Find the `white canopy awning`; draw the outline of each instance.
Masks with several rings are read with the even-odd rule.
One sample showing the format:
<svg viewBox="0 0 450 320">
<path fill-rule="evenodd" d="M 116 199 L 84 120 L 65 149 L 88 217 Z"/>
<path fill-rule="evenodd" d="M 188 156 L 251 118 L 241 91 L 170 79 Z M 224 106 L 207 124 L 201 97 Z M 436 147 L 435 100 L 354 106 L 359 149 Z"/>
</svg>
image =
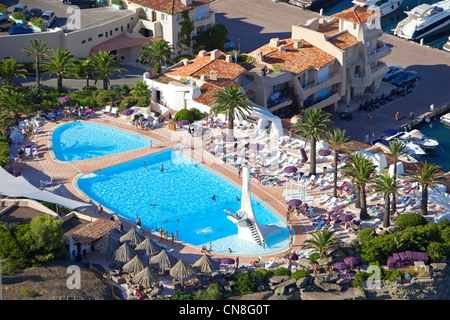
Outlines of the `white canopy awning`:
<svg viewBox="0 0 450 320">
<path fill-rule="evenodd" d="M 0 167 L 0 194 L 5 196 L 16 197 L 21 197 L 50 202 L 51 203 L 55 203 L 70 209 L 74 209 L 80 207 L 92 205 L 90 203 L 86 203 L 73 200 L 54 194 L 54 193 L 37 188 L 27 181 L 24 177 L 20 176 L 16 177 L 7 172 L 4 168 Z"/>
</svg>

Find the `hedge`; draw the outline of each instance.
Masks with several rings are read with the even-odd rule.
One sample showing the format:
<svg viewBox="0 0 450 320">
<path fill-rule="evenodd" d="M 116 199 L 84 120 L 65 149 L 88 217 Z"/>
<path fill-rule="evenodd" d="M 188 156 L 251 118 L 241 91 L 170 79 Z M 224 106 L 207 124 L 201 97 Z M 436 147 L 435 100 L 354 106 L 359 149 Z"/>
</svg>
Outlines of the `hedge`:
<svg viewBox="0 0 450 320">
<path fill-rule="evenodd" d="M 407 214 L 403 214 L 398 217 L 396 221 L 396 225 L 403 229 L 405 229 L 412 226 L 416 226 L 428 224 L 425 218 L 421 215 L 416 213 L 409 213 Z"/>
</svg>

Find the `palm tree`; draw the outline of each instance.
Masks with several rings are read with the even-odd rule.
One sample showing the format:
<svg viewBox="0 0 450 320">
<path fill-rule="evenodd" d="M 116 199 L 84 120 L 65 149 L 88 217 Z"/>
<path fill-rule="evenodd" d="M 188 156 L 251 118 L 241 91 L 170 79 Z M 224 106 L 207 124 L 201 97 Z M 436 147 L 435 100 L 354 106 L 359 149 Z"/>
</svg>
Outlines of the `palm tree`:
<svg viewBox="0 0 450 320">
<path fill-rule="evenodd" d="M 58 92 L 63 92 L 62 82 L 63 78 L 66 74 L 70 74 L 74 65 L 73 59 L 73 55 L 69 51 L 65 49 L 57 49 L 56 51 L 52 49 L 52 54 L 44 65 L 44 68 L 48 74 L 56 74 L 57 78 L 57 82 Z"/>
<path fill-rule="evenodd" d="M 386 151 L 389 156 L 394 160 L 394 171 L 393 175 L 395 180 L 397 179 L 397 161 L 400 156 L 406 154 L 406 145 L 403 140 L 397 139 L 399 140 L 392 140 L 389 142 L 389 146 Z M 393 197 L 392 202 L 392 211 L 396 211 L 396 195 L 395 193 L 391 196 Z"/>
<path fill-rule="evenodd" d="M 81 61 L 79 60 L 74 61 L 74 65 L 72 69 L 73 73 L 75 74 L 77 78 L 84 79 L 82 78 L 86 79 L 86 86 L 89 86 L 89 81 L 92 76 L 93 78 L 93 71 L 91 61 L 89 58 Z"/>
<path fill-rule="evenodd" d="M 310 151 L 310 175 L 316 175 L 316 142 L 323 138 L 329 129 L 330 119 L 331 114 L 325 112 L 321 109 L 309 108 L 311 109 L 302 110 L 302 114 L 298 115 L 300 122 L 293 125 L 291 130 L 295 133 L 298 133 L 305 138 L 306 141 L 310 141 L 311 146 Z"/>
<path fill-rule="evenodd" d="M 0 62 L 0 76 L 5 77 L 6 83 L 9 87 L 10 85 L 11 87 L 13 78 L 18 77 L 26 78 L 25 74 L 26 70 L 23 64 L 19 63 L 16 59 L 12 58 L 6 58 L 1 61 Z"/>
<path fill-rule="evenodd" d="M 343 149 L 342 148 L 345 144 L 349 142 L 349 139 L 345 138 L 346 130 L 342 130 L 338 128 L 336 128 L 332 131 L 330 131 L 326 133 L 326 137 L 325 141 L 334 152 L 334 187 L 333 196 L 337 198 L 337 177 L 338 173 L 337 168 L 338 163 L 339 149 Z"/>
<path fill-rule="evenodd" d="M 112 54 L 108 51 L 101 51 L 94 54 L 91 58 L 91 65 L 93 73 L 95 80 L 95 84 L 99 79 L 103 79 L 103 89 L 107 91 L 110 81 L 110 77 L 117 73 L 119 73 L 126 69 L 120 67 L 120 63 L 115 54 Z"/>
<path fill-rule="evenodd" d="M 161 65 L 164 61 L 164 66 L 168 62 L 170 62 L 170 58 L 172 54 L 172 48 L 166 40 L 162 39 L 160 39 L 144 44 L 148 47 L 142 49 L 139 55 L 140 62 L 148 65 L 148 70 L 153 62 L 155 65 L 155 71 L 159 74 Z"/>
<path fill-rule="evenodd" d="M 144 81 L 140 80 L 142 81 L 135 82 L 137 83 L 133 86 L 131 92 L 130 90 L 131 95 L 138 99 L 138 106 L 146 107 L 150 104 L 150 100 L 151 92 L 147 85 L 146 85 Z"/>
<path fill-rule="evenodd" d="M 224 88 L 224 90 L 218 90 L 212 95 L 215 99 L 211 107 L 211 112 L 215 115 L 225 111 L 227 118 L 228 122 L 228 126 L 227 135 L 233 136 L 234 119 L 239 115 L 244 118 L 245 113 L 249 114 L 253 108 L 250 105 L 250 101 L 246 93 L 243 88 L 231 85 Z"/>
<path fill-rule="evenodd" d="M 6 129 L 11 125 L 12 121 L 11 113 L 4 107 L 2 106 L 0 106 L 0 132 L 4 137 L 6 134 Z"/>
<path fill-rule="evenodd" d="M 16 123 L 18 123 L 18 120 L 22 114 L 28 112 L 27 107 L 29 107 L 29 102 L 27 98 L 24 93 L 12 91 L 11 90 L 3 92 L 0 96 L 0 106 L 5 112 L 9 112 L 14 118 Z"/>
<path fill-rule="evenodd" d="M 362 154 L 349 155 L 350 161 L 345 163 L 341 169 L 345 176 L 351 179 L 358 185 L 359 189 L 359 194 L 361 207 L 359 217 L 362 221 L 368 218 L 367 210 L 366 197 L 365 192 L 367 183 L 371 180 L 371 175 L 375 170 L 375 165 Z"/>
<path fill-rule="evenodd" d="M 411 176 L 407 176 L 407 180 L 421 184 L 422 194 L 420 214 L 424 215 L 428 215 L 428 188 L 431 188 L 437 190 L 438 185 L 443 183 L 440 181 L 444 179 L 444 175 L 440 171 L 440 166 L 425 161 L 422 166 L 420 165 L 416 165 L 416 170 Z"/>
<path fill-rule="evenodd" d="M 312 237 L 312 238 L 304 240 L 305 248 L 312 249 L 311 252 L 318 254 L 320 258 L 326 257 L 328 250 L 336 248 L 341 242 L 340 240 L 335 237 L 335 230 L 329 231 L 326 229 L 322 229 L 317 231 L 309 233 Z"/>
<path fill-rule="evenodd" d="M 47 45 L 48 44 L 44 41 L 35 39 L 31 39 L 31 44 L 27 44 L 25 48 L 22 50 L 25 54 L 26 57 L 32 57 L 34 58 L 36 73 L 36 84 L 40 89 L 40 64 L 41 60 L 43 60 L 47 58 L 47 53 L 50 49 L 46 47 Z"/>
<path fill-rule="evenodd" d="M 390 198 L 391 194 L 393 195 L 397 192 L 399 185 L 398 187 L 397 181 L 395 177 L 388 175 L 390 174 L 386 171 L 373 181 L 372 186 L 375 192 L 379 192 L 383 193 L 385 201 L 385 206 L 383 223 L 383 227 L 386 228 L 390 226 Z"/>
</svg>

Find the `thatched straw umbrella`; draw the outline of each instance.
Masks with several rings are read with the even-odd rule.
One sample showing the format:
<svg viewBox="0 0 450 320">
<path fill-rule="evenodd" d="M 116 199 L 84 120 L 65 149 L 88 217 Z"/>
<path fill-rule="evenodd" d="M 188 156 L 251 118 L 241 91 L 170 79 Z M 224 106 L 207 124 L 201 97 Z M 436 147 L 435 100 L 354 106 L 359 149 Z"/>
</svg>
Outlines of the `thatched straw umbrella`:
<svg viewBox="0 0 450 320">
<path fill-rule="evenodd" d="M 136 253 L 135 257 L 125 264 L 122 268 L 125 272 L 130 273 L 136 274 L 143 270 L 147 265 L 146 261 L 145 263 Z"/>
<path fill-rule="evenodd" d="M 150 264 L 154 264 L 158 266 L 159 269 L 163 272 L 166 270 L 168 270 L 176 264 L 178 260 L 177 258 L 167 253 L 165 249 L 163 249 L 156 255 L 151 257 L 149 261 Z"/>
<path fill-rule="evenodd" d="M 137 254 L 125 241 L 115 252 L 114 257 L 116 261 L 119 261 L 125 263 L 129 262 L 131 259 L 137 255 Z"/>
<path fill-rule="evenodd" d="M 193 266 L 195 268 L 200 272 L 205 273 L 211 273 L 215 271 L 220 270 L 220 263 L 212 259 L 208 254 L 204 254 L 201 258 L 194 263 Z"/>
<path fill-rule="evenodd" d="M 149 257 L 153 255 L 155 255 L 161 251 L 162 249 L 159 245 L 152 241 L 148 238 L 144 238 L 146 239 L 140 243 L 135 247 L 135 251 L 140 255 L 146 255 Z"/>
<path fill-rule="evenodd" d="M 108 233 L 95 243 L 94 248 L 99 251 L 106 254 L 107 260 L 109 255 L 113 256 L 114 252 L 120 247 L 120 243 L 115 239 L 113 239 L 110 233 Z"/>
<path fill-rule="evenodd" d="M 156 274 L 155 274 L 151 271 L 150 267 L 147 266 L 137 274 L 136 275 L 133 279 L 133 283 L 143 285 L 146 289 L 150 287 L 151 283 L 153 283 L 158 282 L 158 278 Z"/>
<path fill-rule="evenodd" d="M 130 245 L 134 246 L 140 243 L 145 240 L 145 237 L 142 235 L 136 232 L 137 231 L 133 228 L 131 228 L 126 234 L 119 238 L 121 243 L 127 242 Z"/>
<path fill-rule="evenodd" d="M 196 274 L 196 270 L 188 264 L 181 259 L 170 269 L 170 275 L 175 278 L 180 279 L 181 284 L 183 284 L 183 279 L 195 274 Z"/>
</svg>

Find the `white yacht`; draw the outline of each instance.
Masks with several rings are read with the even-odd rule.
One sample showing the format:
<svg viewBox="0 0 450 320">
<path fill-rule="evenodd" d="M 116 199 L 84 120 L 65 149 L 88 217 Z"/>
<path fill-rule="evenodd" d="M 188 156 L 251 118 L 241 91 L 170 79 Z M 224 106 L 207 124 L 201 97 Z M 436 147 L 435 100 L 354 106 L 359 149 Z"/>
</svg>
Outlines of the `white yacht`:
<svg viewBox="0 0 450 320">
<path fill-rule="evenodd" d="M 448 38 L 448 41 L 444 44 L 443 49 L 444 50 L 450 52 L 450 35 Z"/>
<path fill-rule="evenodd" d="M 413 142 L 421 147 L 425 149 L 432 149 L 439 145 L 439 143 L 436 139 L 428 137 L 421 132 L 420 130 L 414 129 L 409 132 L 404 132 L 404 134 L 398 137 L 401 139 L 409 140 L 409 141 Z"/>
<path fill-rule="evenodd" d="M 448 113 L 444 114 L 444 115 L 440 117 L 440 122 L 445 125 L 450 126 L 450 113 Z"/>
<path fill-rule="evenodd" d="M 407 139 L 404 140 L 405 144 L 405 151 L 410 154 L 414 156 L 426 155 L 426 153 L 422 148 L 422 147 L 415 143 Z M 384 139 L 389 142 L 389 141 L 393 140 L 400 139 L 404 136 L 405 136 L 405 132 L 403 132 L 397 131 L 397 133 L 386 137 Z M 388 130 L 384 131 L 387 132 Z"/>
<path fill-rule="evenodd" d="M 378 11 L 386 15 L 398 9 L 401 5 L 403 0 L 365 0 L 367 1 L 361 0 L 353 0 L 352 3 L 358 6 L 365 7 L 366 7 L 372 10 Z"/>
<path fill-rule="evenodd" d="M 394 30 L 394 35 L 410 40 L 417 40 L 429 35 L 444 28 L 450 24 L 450 0 L 445 0 L 432 4 L 421 4 L 409 11 L 405 12 L 408 16 L 404 20 L 400 21 Z"/>
</svg>

